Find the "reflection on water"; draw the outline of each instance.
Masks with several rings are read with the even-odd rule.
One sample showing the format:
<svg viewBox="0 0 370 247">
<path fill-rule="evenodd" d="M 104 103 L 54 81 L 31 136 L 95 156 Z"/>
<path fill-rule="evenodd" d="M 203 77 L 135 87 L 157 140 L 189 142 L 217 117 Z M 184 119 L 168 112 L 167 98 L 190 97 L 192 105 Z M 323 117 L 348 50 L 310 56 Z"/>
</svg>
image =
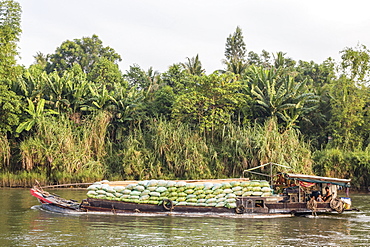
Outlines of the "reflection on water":
<svg viewBox="0 0 370 247">
<path fill-rule="evenodd" d="M 31 197 L 27 189 L 0 189 L 0 195 L 2 199 L 0 203 L 1 216 L 0 221 L 0 242 L 2 246 L 158 246 L 362 246 L 370 246 L 370 200 L 368 195 L 358 195 L 352 196 L 354 206 L 360 209 L 360 212 L 355 212 L 314 217 L 273 218 L 265 219 L 254 219 L 195 217 L 196 218 L 170 216 L 164 217 L 153 216 L 149 217 L 113 215 L 67 215 L 51 213 L 40 209 L 35 198 Z M 61 190 L 56 192 L 66 198 L 83 199 L 86 191 Z"/>
</svg>

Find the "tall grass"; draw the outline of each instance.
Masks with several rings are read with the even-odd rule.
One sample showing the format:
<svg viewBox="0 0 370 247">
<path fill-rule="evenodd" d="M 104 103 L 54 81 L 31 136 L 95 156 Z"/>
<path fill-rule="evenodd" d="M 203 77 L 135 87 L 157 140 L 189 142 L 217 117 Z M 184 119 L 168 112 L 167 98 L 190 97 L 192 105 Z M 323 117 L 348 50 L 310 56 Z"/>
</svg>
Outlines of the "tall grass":
<svg viewBox="0 0 370 247">
<path fill-rule="evenodd" d="M 284 164 L 291 166 L 294 172 L 312 173 L 311 167 L 312 163 L 311 152 L 308 144 L 304 142 L 298 131 L 293 130 L 280 133 L 275 120 L 271 120 L 263 126 L 253 126 L 241 127 L 229 124 L 214 138 L 208 139 L 198 131 L 191 129 L 188 125 L 159 120 L 150 122 L 146 129 L 136 128 L 130 132 L 122 144 L 122 167 L 121 172 L 124 179 L 146 179 L 157 178 L 188 179 L 234 177 L 240 177 L 245 169 L 269 162 Z"/>
<path fill-rule="evenodd" d="M 311 167 L 312 163 L 310 147 L 308 143 L 305 143 L 299 132 L 293 129 L 281 133 L 275 119 L 271 119 L 262 126 L 257 124 L 253 126 L 248 126 L 242 127 L 234 125 L 230 125 L 226 126 L 218 139 L 217 148 L 223 166 L 228 176 L 239 176 L 246 169 L 270 162 L 287 165 L 291 167 L 293 172 L 312 173 Z"/>
<path fill-rule="evenodd" d="M 49 184 L 48 179 L 45 173 L 23 171 L 13 172 L 5 171 L 7 172 L 1 172 L 0 175 L 0 187 L 31 187 L 35 184 L 35 180 L 39 181 L 42 184 Z"/>
<path fill-rule="evenodd" d="M 106 153 L 106 131 L 110 118 L 108 114 L 100 113 L 93 118 L 85 120 L 83 124 L 79 125 L 75 124 L 65 116 L 61 116 L 57 118 L 47 118 L 42 121 L 36 133 L 30 138 L 22 142 L 20 146 L 23 168 L 27 171 L 33 170 L 46 172 L 52 183 L 84 182 L 103 178 L 105 170 L 103 163 Z"/>
<path fill-rule="evenodd" d="M 310 146 L 307 142 L 306 144 L 298 129 L 289 129 L 281 133 L 278 127 L 276 119 L 269 119 L 262 128 L 258 127 L 259 131 L 254 131 L 257 133 L 255 145 L 260 149 L 257 153 L 258 160 L 262 163 L 272 162 L 287 165 L 292 167 L 292 171 L 301 173 L 312 174 L 312 160 Z"/>
<path fill-rule="evenodd" d="M 175 178 L 193 179 L 202 178 L 209 178 L 215 176 L 210 166 L 211 162 L 211 155 L 210 155 L 212 148 L 208 146 L 205 139 L 196 131 L 191 130 L 187 125 L 183 124 L 173 123 L 165 121 L 158 121 L 151 124 L 149 128 L 150 140 L 153 150 L 163 167 L 163 171 L 169 174 Z"/>
<path fill-rule="evenodd" d="M 210 178 L 212 174 L 209 164 L 209 150 L 204 140 L 197 134 L 185 125 L 181 124 L 175 124 L 165 121 L 152 121 L 148 128 L 144 130 L 137 128 L 132 131 L 123 141 L 122 160 L 122 176 L 127 179 L 150 179 L 154 178 L 181 179 Z"/>
<path fill-rule="evenodd" d="M 1 169 L 9 167 L 10 158 L 11 156 L 10 151 L 10 147 L 9 142 L 6 136 L 0 133 L 0 169 Z"/>
<path fill-rule="evenodd" d="M 111 117 L 108 113 L 101 113 L 77 124 L 65 116 L 44 119 L 40 124 L 35 134 L 22 142 L 20 146 L 23 169 L 28 174 L 41 174 L 47 178 L 41 180 L 47 183 L 91 182 L 105 178 L 122 179 L 189 179 L 212 178 L 241 177 L 244 170 L 268 162 L 274 162 L 291 166 L 295 172 L 311 173 L 312 160 L 309 145 L 303 141 L 298 131 L 291 130 L 281 133 L 274 118 L 262 126 L 258 125 L 242 127 L 230 124 L 221 128 L 211 139 L 185 124 L 153 119 L 146 124 L 139 125 L 128 132 L 119 143 L 111 143 L 107 136 L 111 136 L 107 132 Z M 28 179 L 22 180 L 25 184 L 29 184 Z"/>
</svg>

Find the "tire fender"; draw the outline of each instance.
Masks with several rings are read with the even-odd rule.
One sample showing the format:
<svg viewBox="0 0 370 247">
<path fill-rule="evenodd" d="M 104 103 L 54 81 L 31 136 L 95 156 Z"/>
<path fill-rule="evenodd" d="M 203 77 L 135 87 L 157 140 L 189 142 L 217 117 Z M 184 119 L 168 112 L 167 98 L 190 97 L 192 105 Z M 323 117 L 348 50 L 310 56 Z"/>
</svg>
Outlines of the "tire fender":
<svg viewBox="0 0 370 247">
<path fill-rule="evenodd" d="M 235 212 L 238 214 L 243 214 L 245 211 L 245 207 L 243 205 L 239 205 L 235 208 Z"/>
<path fill-rule="evenodd" d="M 174 205 L 172 201 L 168 199 L 164 199 L 162 202 L 162 205 L 165 210 L 170 211 L 174 208 Z"/>
</svg>

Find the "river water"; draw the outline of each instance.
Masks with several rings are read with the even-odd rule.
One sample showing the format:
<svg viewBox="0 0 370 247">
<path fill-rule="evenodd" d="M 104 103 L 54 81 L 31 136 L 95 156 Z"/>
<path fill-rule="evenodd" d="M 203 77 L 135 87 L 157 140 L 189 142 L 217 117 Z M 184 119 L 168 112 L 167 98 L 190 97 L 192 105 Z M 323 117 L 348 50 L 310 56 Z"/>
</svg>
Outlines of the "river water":
<svg viewBox="0 0 370 247">
<path fill-rule="evenodd" d="M 370 246 L 370 194 L 351 194 L 353 205 L 361 211 L 350 212 L 314 217 L 270 218 L 266 219 L 194 217 L 152 216 L 148 217 L 138 216 L 108 215 L 66 215 L 48 212 L 40 209 L 37 199 L 31 196 L 28 189 L 0 189 L 0 246 Z M 67 199 L 84 199 L 86 191 L 67 190 L 50 190 Z"/>
</svg>

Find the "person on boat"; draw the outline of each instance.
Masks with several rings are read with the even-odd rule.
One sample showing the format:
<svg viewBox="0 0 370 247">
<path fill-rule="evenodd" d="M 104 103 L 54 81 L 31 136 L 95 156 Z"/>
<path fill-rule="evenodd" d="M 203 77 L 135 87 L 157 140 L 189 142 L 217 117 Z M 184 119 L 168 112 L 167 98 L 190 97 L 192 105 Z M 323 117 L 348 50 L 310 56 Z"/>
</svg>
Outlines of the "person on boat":
<svg viewBox="0 0 370 247">
<path fill-rule="evenodd" d="M 332 196 L 331 191 L 330 193 L 329 187 L 325 187 L 326 194 L 324 195 L 323 200 L 325 202 L 327 202 L 331 200 Z"/>
<path fill-rule="evenodd" d="M 318 201 L 316 202 L 323 202 L 323 199 L 321 194 L 318 195 L 316 200 Z"/>
</svg>

